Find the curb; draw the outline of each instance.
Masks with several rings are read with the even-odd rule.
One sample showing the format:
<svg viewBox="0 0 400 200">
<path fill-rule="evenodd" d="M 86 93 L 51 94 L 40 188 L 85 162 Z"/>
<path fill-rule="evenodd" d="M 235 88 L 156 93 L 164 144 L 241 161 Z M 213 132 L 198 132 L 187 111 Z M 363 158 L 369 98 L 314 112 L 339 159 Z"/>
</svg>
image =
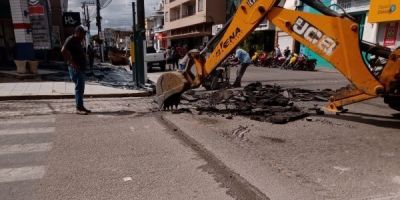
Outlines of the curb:
<svg viewBox="0 0 400 200">
<path fill-rule="evenodd" d="M 0 96 L 0 101 L 19 100 L 41 100 L 62 99 L 69 99 L 74 98 L 76 97 L 72 94 L 67 94 L 69 95 L 35 95 L 15 96 Z M 84 98 L 114 98 L 133 97 L 148 97 L 152 95 L 152 93 L 150 92 L 138 92 L 140 93 L 112 94 L 92 94 L 84 95 Z"/>
</svg>

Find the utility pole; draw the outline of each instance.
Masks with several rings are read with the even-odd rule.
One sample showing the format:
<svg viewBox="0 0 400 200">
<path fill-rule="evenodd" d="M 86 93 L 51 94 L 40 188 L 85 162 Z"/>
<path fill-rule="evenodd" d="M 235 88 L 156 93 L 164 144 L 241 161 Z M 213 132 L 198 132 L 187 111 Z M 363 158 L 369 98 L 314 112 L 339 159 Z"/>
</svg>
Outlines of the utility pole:
<svg viewBox="0 0 400 200">
<path fill-rule="evenodd" d="M 135 34 L 136 36 L 136 6 L 135 2 L 132 2 L 132 14 L 133 24 L 132 29 L 133 34 L 131 37 L 131 43 L 134 45 L 131 45 L 131 61 L 132 69 L 133 81 L 136 87 L 139 87 L 138 76 L 137 70 L 136 51 L 136 44 L 137 46 L 135 39 L 136 39 Z"/>
<path fill-rule="evenodd" d="M 86 7 L 87 21 L 86 20 L 89 36 L 90 34 L 90 25 L 91 21 L 90 20 L 90 16 L 88 7 L 90 7 L 86 4 L 85 3 Z"/>
<path fill-rule="evenodd" d="M 104 55 L 103 42 L 100 38 L 101 30 L 102 32 L 101 23 L 101 18 L 102 20 L 100 13 L 101 8 L 100 1 L 101 0 L 96 0 L 96 9 L 97 13 L 96 20 L 96 24 L 98 28 L 98 33 L 100 45 L 100 47 L 101 61 L 104 62 Z"/>
<path fill-rule="evenodd" d="M 134 25 L 135 29 L 134 30 L 135 52 L 135 56 L 136 60 L 135 63 L 137 82 L 137 86 L 144 86 L 145 84 L 146 78 L 146 74 L 147 66 L 145 66 L 144 56 L 145 55 L 144 51 L 145 39 L 145 17 L 144 0 L 138 0 L 136 1 L 137 11 L 137 25 L 136 23 L 135 25 L 136 21 L 134 21 Z"/>
</svg>

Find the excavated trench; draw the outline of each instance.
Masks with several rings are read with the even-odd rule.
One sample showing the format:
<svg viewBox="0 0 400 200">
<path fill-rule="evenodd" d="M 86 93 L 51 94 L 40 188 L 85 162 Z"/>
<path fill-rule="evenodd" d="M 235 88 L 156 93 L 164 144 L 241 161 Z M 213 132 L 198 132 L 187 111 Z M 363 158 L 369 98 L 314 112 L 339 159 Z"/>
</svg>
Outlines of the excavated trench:
<svg viewBox="0 0 400 200">
<path fill-rule="evenodd" d="M 230 119 L 236 115 L 245 116 L 258 121 L 275 123 L 276 124 L 283 124 L 307 117 L 312 113 L 323 114 L 323 111 L 313 106 L 306 108 L 297 106 L 297 102 L 326 102 L 335 92 L 329 89 L 316 91 L 297 88 L 285 88 L 275 85 L 263 85 L 258 82 L 247 85 L 242 89 L 230 89 L 211 92 L 197 91 L 192 90 L 183 94 L 181 99 L 182 109 L 196 114 L 213 114 L 223 115 Z"/>
</svg>

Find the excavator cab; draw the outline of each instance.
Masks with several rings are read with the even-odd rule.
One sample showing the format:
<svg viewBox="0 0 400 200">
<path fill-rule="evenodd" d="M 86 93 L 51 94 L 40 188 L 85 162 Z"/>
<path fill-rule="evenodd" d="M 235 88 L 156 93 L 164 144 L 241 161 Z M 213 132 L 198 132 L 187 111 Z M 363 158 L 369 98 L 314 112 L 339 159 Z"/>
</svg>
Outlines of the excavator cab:
<svg viewBox="0 0 400 200">
<path fill-rule="evenodd" d="M 180 95 L 188 89 L 199 87 L 202 83 L 224 60 L 262 21 L 266 19 L 290 35 L 297 41 L 306 46 L 328 61 L 352 83 L 352 87 L 346 88 L 330 98 L 330 102 L 325 108 L 330 111 L 339 112 L 347 105 L 378 97 L 383 97 L 388 105 L 396 110 L 400 110 L 400 50 L 390 51 L 392 50 L 376 45 L 361 41 L 359 37 L 359 25 L 354 18 L 345 12 L 339 13 L 326 6 L 319 1 L 307 0 L 301 1 L 320 12 L 322 14 L 314 14 L 285 9 L 278 5 L 282 2 L 278 0 L 243 0 L 239 6 L 234 16 L 208 44 L 203 52 L 196 51 L 191 57 L 191 61 L 185 70 L 181 72 L 171 72 L 165 73 L 157 80 L 157 101 L 162 109 L 170 108 L 179 104 Z M 384 62 L 380 63 L 376 60 L 371 59 L 367 63 L 363 58 L 363 51 L 376 58 L 383 58 Z M 204 53 L 209 49 L 213 52 L 206 58 Z M 190 68 L 193 64 L 195 68 L 195 73 L 191 72 Z"/>
</svg>

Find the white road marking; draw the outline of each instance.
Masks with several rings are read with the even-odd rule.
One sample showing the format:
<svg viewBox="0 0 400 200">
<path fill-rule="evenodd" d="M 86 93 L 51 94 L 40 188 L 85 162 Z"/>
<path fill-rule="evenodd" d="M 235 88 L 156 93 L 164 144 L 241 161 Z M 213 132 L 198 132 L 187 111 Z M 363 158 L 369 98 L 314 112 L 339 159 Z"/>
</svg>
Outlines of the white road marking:
<svg viewBox="0 0 400 200">
<path fill-rule="evenodd" d="M 31 119 L 16 119 L 10 120 L 0 121 L 0 125 L 6 125 L 23 124 L 27 124 L 44 123 L 55 123 L 55 118 L 33 118 Z"/>
<path fill-rule="evenodd" d="M 31 167 L 11 168 L 0 169 L 0 183 L 13 182 L 20 181 L 33 180 L 40 179 L 44 176 L 45 172 L 45 167 L 43 166 L 31 166 Z"/>
<path fill-rule="evenodd" d="M 350 171 L 351 169 L 352 168 L 344 167 L 334 166 L 333 168 L 336 170 L 340 171 L 339 175 L 340 173 L 340 175 L 347 171 Z"/>
<path fill-rule="evenodd" d="M 52 144 L 50 143 L 41 143 L 37 144 L 24 144 L 10 145 L 0 146 L 0 155 L 10 154 L 27 153 L 46 152 L 51 150 L 52 146 Z"/>
<path fill-rule="evenodd" d="M 36 134 L 47 133 L 51 133 L 55 132 L 55 127 L 49 127 L 45 128 L 35 128 L 17 129 L 8 129 L 0 130 L 0 136 L 9 135 L 14 135 L 31 134 Z"/>
<path fill-rule="evenodd" d="M 133 177 L 124 177 L 123 180 L 125 182 L 134 180 L 131 178 Z"/>
</svg>

